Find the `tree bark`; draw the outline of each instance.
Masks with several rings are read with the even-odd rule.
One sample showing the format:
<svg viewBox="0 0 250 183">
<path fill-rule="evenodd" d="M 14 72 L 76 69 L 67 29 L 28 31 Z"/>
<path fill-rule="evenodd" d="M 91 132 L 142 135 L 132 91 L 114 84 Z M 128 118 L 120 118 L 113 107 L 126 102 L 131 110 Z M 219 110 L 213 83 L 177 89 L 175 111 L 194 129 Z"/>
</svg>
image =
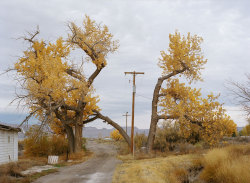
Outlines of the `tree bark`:
<svg viewBox="0 0 250 183">
<path fill-rule="evenodd" d="M 156 83 L 153 95 L 152 104 L 152 108 L 151 121 L 149 133 L 147 141 L 147 152 L 151 152 L 152 151 L 155 138 L 157 124 L 159 119 L 160 119 L 158 115 L 158 110 L 157 110 L 160 93 L 160 92 L 162 85 L 163 81 L 164 81 L 170 78 L 187 70 L 189 69 L 184 65 L 184 66 L 182 69 L 174 71 L 171 73 L 165 76 L 159 77 L 157 83 Z"/>
<path fill-rule="evenodd" d="M 82 131 L 83 125 L 79 123 L 76 123 L 75 128 L 75 151 L 73 152 L 81 152 L 82 148 Z"/>
<path fill-rule="evenodd" d="M 154 94 L 153 92 L 152 108 L 151 121 L 149 133 L 147 143 L 147 152 L 151 152 L 153 147 L 154 140 L 155 138 L 156 128 L 158 121 L 157 106 L 158 108 L 159 95 L 158 97 L 161 88 L 162 82 L 163 84 L 163 80 L 162 78 L 158 78 L 157 84 L 155 85 Z"/>
<path fill-rule="evenodd" d="M 70 153 L 74 153 L 75 151 L 75 140 L 73 131 L 72 127 L 66 124 L 64 126 L 65 128 L 68 140 L 69 151 Z"/>
</svg>

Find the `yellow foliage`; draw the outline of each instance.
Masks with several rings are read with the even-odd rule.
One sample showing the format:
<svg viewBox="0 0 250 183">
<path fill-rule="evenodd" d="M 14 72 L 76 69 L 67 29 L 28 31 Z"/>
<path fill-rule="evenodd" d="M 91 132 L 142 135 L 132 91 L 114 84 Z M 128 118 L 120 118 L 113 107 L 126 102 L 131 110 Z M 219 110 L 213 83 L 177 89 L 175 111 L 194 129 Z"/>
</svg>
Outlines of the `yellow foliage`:
<svg viewBox="0 0 250 183">
<path fill-rule="evenodd" d="M 21 87 L 28 93 L 25 102 L 29 107 L 31 112 L 36 111 L 34 115 L 42 121 L 49 119 L 49 123 L 52 129 L 58 134 L 63 133 L 63 122 L 73 126 L 76 121 L 81 121 L 89 118 L 89 116 L 93 114 L 93 110 L 100 110 L 97 104 L 99 100 L 98 96 L 93 95 L 95 91 L 92 85 L 94 78 L 87 78 L 82 70 L 82 67 L 70 61 L 70 56 L 72 49 L 79 48 L 85 52 L 88 57 L 87 60 L 91 60 L 95 65 L 98 71 L 96 77 L 102 68 L 106 66 L 106 58 L 108 54 L 117 50 L 118 46 L 118 41 L 113 41 L 113 36 L 109 31 L 106 25 L 102 26 L 86 16 L 86 17 L 83 23 L 83 30 L 72 22 L 70 24 L 71 33 L 65 41 L 62 37 L 58 38 L 55 43 L 50 42 L 46 42 L 42 40 L 31 40 L 31 47 L 24 51 L 24 54 L 15 65 L 15 68 L 21 81 L 24 81 Z M 60 120 L 58 114 L 60 114 Z"/>
<path fill-rule="evenodd" d="M 250 134 L 250 125 L 246 125 L 241 131 L 240 134 L 243 136 L 249 136 Z"/>
<path fill-rule="evenodd" d="M 165 115 L 169 115 L 174 117 L 179 125 L 181 130 L 183 134 L 186 138 L 194 132 L 200 134 L 201 138 L 212 145 L 216 143 L 224 136 L 231 136 L 236 130 L 236 124 L 231 120 L 229 116 L 225 114 L 225 110 L 222 106 L 217 100 L 219 96 L 214 96 L 212 93 L 207 96 L 207 98 L 202 98 L 200 91 L 195 88 L 188 87 L 183 83 L 179 83 L 179 79 L 169 79 L 167 83 L 167 87 L 161 91 L 166 95 L 160 99 L 159 104 L 162 108 L 161 113 Z"/>
<path fill-rule="evenodd" d="M 178 123 L 183 134 L 186 138 L 193 133 L 199 134 L 201 138 L 211 144 L 215 144 L 220 139 L 224 136 L 231 136 L 236 130 L 236 124 L 225 113 L 225 111 L 222 106 L 217 100 L 219 96 L 215 96 L 211 93 L 205 98 L 201 97 L 200 89 L 198 89 L 185 86 L 185 83 L 180 83 L 179 79 L 173 76 L 185 77 L 189 82 L 190 85 L 192 81 L 202 80 L 199 73 L 207 61 L 204 57 L 200 45 L 203 39 L 197 35 L 191 36 L 189 32 L 186 37 L 180 35 L 180 33 L 176 31 L 175 33 L 169 35 L 169 39 L 170 39 L 168 52 L 161 51 L 161 57 L 159 61 L 159 65 L 163 70 L 163 81 L 165 75 L 167 84 L 166 87 L 161 89 L 162 96 L 159 100 L 159 105 L 161 109 L 160 113 L 173 119 Z"/>
<path fill-rule="evenodd" d="M 69 35 L 68 42 L 73 45 L 71 46 L 76 46 L 80 48 L 85 51 L 85 53 L 89 56 L 88 59 L 89 60 L 94 63 L 97 67 L 101 67 L 103 64 L 104 66 L 107 64 L 106 61 L 105 57 L 106 57 L 108 53 L 112 53 L 116 51 L 118 49 L 119 45 L 117 40 L 113 41 L 112 40 L 113 36 L 109 31 L 107 26 L 106 25 L 102 26 L 98 24 L 93 20 L 91 20 L 89 16 L 86 16 L 84 22 L 83 20 L 83 25 L 85 29 L 83 30 L 79 27 L 73 22 L 71 22 L 70 27 L 70 28 L 73 33 L 74 34 Z"/>
<path fill-rule="evenodd" d="M 123 140 L 123 138 L 121 134 L 120 134 L 118 130 L 113 130 L 110 134 L 110 136 L 113 140 L 118 141 Z"/>
<path fill-rule="evenodd" d="M 182 75 L 189 79 L 190 81 L 195 80 L 201 80 L 200 75 L 200 70 L 203 69 L 203 66 L 207 61 L 202 54 L 200 44 L 203 40 L 202 38 L 196 35 L 192 36 L 188 33 L 187 37 L 183 36 L 183 38 L 178 31 L 174 31 L 176 32 L 173 34 L 169 34 L 169 41 L 170 39 L 168 52 L 162 51 L 161 52 L 161 57 L 159 60 L 159 65 L 163 70 L 163 75 L 166 75 L 180 70 L 184 67 L 185 67 L 189 68 L 183 73 L 179 73 L 180 78 Z"/>
</svg>

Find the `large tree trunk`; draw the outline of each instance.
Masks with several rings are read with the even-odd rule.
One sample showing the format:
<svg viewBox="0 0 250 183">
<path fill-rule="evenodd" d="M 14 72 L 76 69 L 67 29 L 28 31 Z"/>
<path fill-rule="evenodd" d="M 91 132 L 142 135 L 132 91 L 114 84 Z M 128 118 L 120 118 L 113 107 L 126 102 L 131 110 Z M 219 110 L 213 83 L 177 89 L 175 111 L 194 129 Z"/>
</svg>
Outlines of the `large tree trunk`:
<svg viewBox="0 0 250 183">
<path fill-rule="evenodd" d="M 173 72 L 169 74 L 158 78 L 158 80 L 155 86 L 154 93 L 153 92 L 152 108 L 151 121 L 149 133 L 147 143 L 147 152 L 151 152 L 152 151 L 155 137 L 157 124 L 159 119 L 157 108 L 160 95 L 160 90 L 162 86 L 163 81 L 164 81 L 170 78 L 187 70 L 188 69 L 187 66 L 184 65 L 184 67 L 182 69 L 174 71 Z"/>
<path fill-rule="evenodd" d="M 151 152 L 152 151 L 155 137 L 157 124 L 158 122 L 158 118 L 157 107 L 159 98 L 159 94 L 161 87 L 162 84 L 164 80 L 162 78 L 158 78 L 158 81 L 156 85 L 155 84 L 154 94 L 153 92 L 152 108 L 151 121 L 150 128 L 148 136 L 147 145 L 147 152 Z"/>
<path fill-rule="evenodd" d="M 80 152 L 82 149 L 82 131 L 83 125 L 78 122 L 77 124 L 76 122 L 75 129 L 75 151 L 73 152 Z"/>
<path fill-rule="evenodd" d="M 74 153 L 75 151 L 75 140 L 73 131 L 72 127 L 66 124 L 67 125 L 64 125 L 66 132 L 68 141 L 69 151 L 70 153 Z"/>
</svg>

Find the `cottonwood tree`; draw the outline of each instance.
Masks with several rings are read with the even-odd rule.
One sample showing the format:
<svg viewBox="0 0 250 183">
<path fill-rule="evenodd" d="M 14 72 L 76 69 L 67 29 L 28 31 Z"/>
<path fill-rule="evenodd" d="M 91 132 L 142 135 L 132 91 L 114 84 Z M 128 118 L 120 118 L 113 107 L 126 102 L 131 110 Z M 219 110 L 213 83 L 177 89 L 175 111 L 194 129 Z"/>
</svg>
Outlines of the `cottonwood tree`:
<svg viewBox="0 0 250 183">
<path fill-rule="evenodd" d="M 178 77 L 183 77 L 190 83 L 201 80 L 200 75 L 204 65 L 207 61 L 202 54 L 200 45 L 203 40 L 196 35 L 192 36 L 188 33 L 187 37 L 179 35 L 181 34 L 176 31 L 175 33 L 169 35 L 169 48 L 167 52 L 163 51 L 161 53 L 161 57 L 159 61 L 159 65 L 162 70 L 162 76 L 159 77 L 154 90 L 152 104 L 152 111 L 150 129 L 148 137 L 147 146 L 148 151 L 152 150 L 155 137 L 157 124 L 160 119 L 172 119 L 179 124 L 181 130 L 185 136 L 189 136 L 193 132 L 198 132 L 204 140 L 212 144 L 218 141 L 223 136 L 232 134 L 236 127 L 235 123 L 225 113 L 225 111 L 220 103 L 215 100 L 219 97 L 211 94 L 206 97 L 208 98 L 202 98 L 199 90 L 188 87 L 183 83 L 180 83 Z"/>
<path fill-rule="evenodd" d="M 117 124 L 100 113 L 100 109 L 97 105 L 99 99 L 94 93 L 93 83 L 95 79 L 107 64 L 107 55 L 114 52 L 118 49 L 118 40 L 113 40 L 113 36 L 109 31 L 107 26 L 98 24 L 93 20 L 86 16 L 83 22 L 83 27 L 78 27 L 73 21 L 68 25 L 70 32 L 66 39 L 58 38 L 54 43 L 35 39 L 39 32 L 39 30 L 28 38 L 23 38 L 30 43 L 30 47 L 25 51 L 23 56 L 19 59 L 15 65 L 15 69 L 23 90 L 25 90 L 26 94 L 17 96 L 18 99 L 22 99 L 29 108 L 30 113 L 23 122 L 23 123 L 29 120 L 32 115 L 40 119 L 42 125 L 48 124 L 57 133 L 66 132 L 69 143 L 70 152 L 80 152 L 82 145 L 82 129 L 83 125 L 99 118 L 117 128 L 124 135 L 126 140 L 129 141 L 129 138 Z M 85 53 L 86 59 L 96 66 L 93 73 L 88 78 L 84 73 L 88 68 L 71 61 L 70 56 L 73 49 L 80 49 Z"/>
</svg>

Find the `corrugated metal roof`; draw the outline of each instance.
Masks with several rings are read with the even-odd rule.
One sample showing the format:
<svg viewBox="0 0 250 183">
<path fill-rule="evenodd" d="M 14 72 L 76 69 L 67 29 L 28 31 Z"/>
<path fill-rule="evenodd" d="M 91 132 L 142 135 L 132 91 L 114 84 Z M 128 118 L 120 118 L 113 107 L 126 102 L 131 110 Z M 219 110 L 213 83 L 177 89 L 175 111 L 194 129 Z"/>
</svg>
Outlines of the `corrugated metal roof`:
<svg viewBox="0 0 250 183">
<path fill-rule="evenodd" d="M 0 122 L 0 130 L 12 131 L 21 132 L 21 129 L 19 128 L 13 127 L 8 125 L 2 124 Z"/>
</svg>

